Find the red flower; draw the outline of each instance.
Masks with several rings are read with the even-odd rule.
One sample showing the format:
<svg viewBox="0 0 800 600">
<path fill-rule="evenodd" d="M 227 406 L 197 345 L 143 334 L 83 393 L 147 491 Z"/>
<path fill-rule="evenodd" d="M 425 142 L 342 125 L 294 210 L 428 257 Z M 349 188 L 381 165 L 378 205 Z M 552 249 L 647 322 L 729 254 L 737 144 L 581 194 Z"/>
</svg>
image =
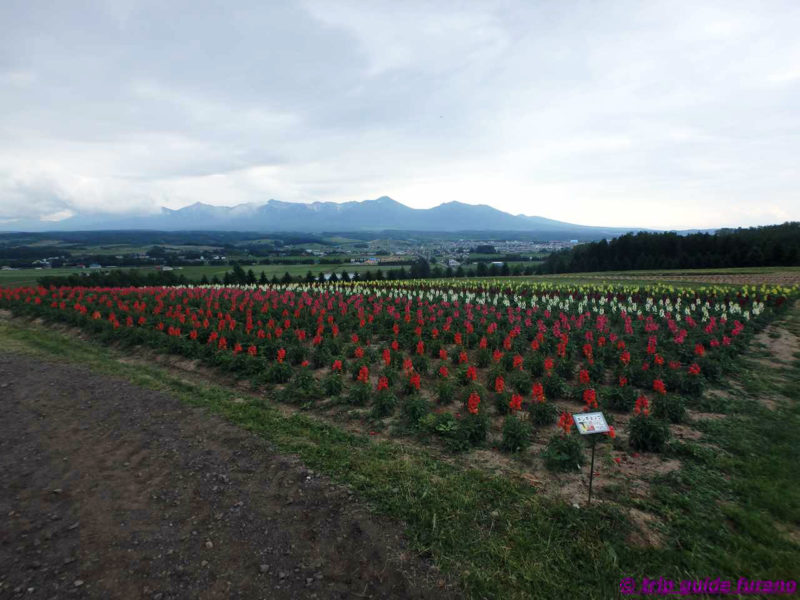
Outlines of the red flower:
<svg viewBox="0 0 800 600">
<path fill-rule="evenodd" d="M 420 390 L 421 379 L 419 373 L 414 372 L 409 375 L 409 382 L 410 386 L 416 390 Z"/>
<path fill-rule="evenodd" d="M 505 384 L 504 380 L 502 376 L 498 376 L 497 378 L 496 376 L 494 387 L 495 385 L 495 391 L 498 393 L 503 393 L 505 388 Z"/>
<path fill-rule="evenodd" d="M 440 377 L 445 378 L 449 377 L 449 372 L 446 366 L 442 365 L 439 369 L 438 374 L 439 372 Z"/>
<path fill-rule="evenodd" d="M 700 375 L 701 371 L 700 367 L 697 363 L 693 363 L 689 366 L 688 373 L 691 375 L 695 376 Z"/>
<path fill-rule="evenodd" d="M 388 348 L 383 350 L 382 356 L 384 363 L 386 366 L 390 366 L 391 362 L 391 352 Z"/>
<path fill-rule="evenodd" d="M 544 392 L 542 384 L 539 382 L 535 382 L 532 387 L 532 396 L 535 402 L 540 403 L 545 402 Z"/>
<path fill-rule="evenodd" d="M 388 389 L 389 385 L 388 378 L 384 376 L 381 376 L 378 381 L 376 391 L 380 392 L 381 390 Z"/>
<path fill-rule="evenodd" d="M 649 401 L 643 394 L 637 398 L 634 410 L 634 415 L 644 414 L 645 416 L 649 415 Z"/>
<path fill-rule="evenodd" d="M 473 366 L 469 366 L 466 373 L 466 377 L 468 380 L 475 381 L 477 378 L 477 372 L 475 367 Z"/>
<path fill-rule="evenodd" d="M 282 364 L 286 356 L 286 351 L 284 348 L 280 348 L 277 352 L 277 362 Z"/>
<path fill-rule="evenodd" d="M 481 401 L 480 397 L 476 392 L 472 392 L 469 397 L 467 402 L 467 406 L 468 410 L 471 414 L 478 414 L 478 408 Z"/>
<path fill-rule="evenodd" d="M 494 362 L 499 362 L 502 358 L 503 354 L 499 349 L 495 349 L 493 353 L 493 358 Z"/>
<path fill-rule="evenodd" d="M 596 399 L 596 394 L 595 390 L 591 388 L 588 388 L 583 391 L 583 400 L 585 404 L 584 411 L 587 412 L 593 408 L 595 409 L 599 407 Z"/>
<path fill-rule="evenodd" d="M 336 359 L 333 363 L 332 367 L 332 371 L 337 372 L 341 372 L 343 367 L 342 368 L 342 364 L 341 360 Z"/>
<path fill-rule="evenodd" d="M 588 370 L 584 369 L 582 369 L 579 373 L 579 382 L 582 384 L 588 384 L 590 381 L 590 376 Z"/>
<path fill-rule="evenodd" d="M 523 368 L 523 364 L 524 358 L 520 355 L 518 354 L 514 356 L 513 361 L 513 368 L 522 370 Z"/>
<path fill-rule="evenodd" d="M 698 356 L 702 357 L 705 353 L 705 349 L 703 345 L 698 343 L 695 347 L 694 349 L 694 353 Z"/>
<path fill-rule="evenodd" d="M 359 374 L 356 380 L 364 384 L 368 383 L 369 374 L 369 370 L 367 366 L 361 366 L 359 370 Z"/>
<path fill-rule="evenodd" d="M 421 340 L 419 340 L 416 346 L 416 352 L 419 356 L 424 354 L 425 350 L 424 342 Z"/>
<path fill-rule="evenodd" d="M 443 348 L 442 347 L 439 351 L 439 356 L 440 360 L 446 360 L 448 355 L 447 356 L 447 351 Z"/>
<path fill-rule="evenodd" d="M 512 412 L 514 411 L 521 410 L 522 404 L 523 399 L 521 395 L 517 394 L 513 394 L 509 403 L 509 407 Z"/>
<path fill-rule="evenodd" d="M 307 360 L 303 360 L 300 366 L 304 368 L 308 367 L 309 365 L 309 361 Z"/>
<path fill-rule="evenodd" d="M 619 387 L 624 387 L 627 385 L 628 381 L 626 377 L 622 375 L 620 375 L 619 378 L 618 383 L 619 381 Z"/>
<path fill-rule="evenodd" d="M 468 361 L 468 357 L 466 352 L 463 351 L 459 353 L 458 362 L 460 364 L 466 363 Z"/>
<path fill-rule="evenodd" d="M 616 433 L 613 425 L 610 425 L 609 427 L 608 436 L 613 439 L 616 437 Z"/>
<path fill-rule="evenodd" d="M 364 354 L 364 350 L 359 346 L 355 348 L 354 354 L 355 358 L 359 359 L 363 358 Z"/>
<path fill-rule="evenodd" d="M 550 371 L 554 368 L 554 361 L 551 357 L 547 357 L 544 362 L 544 366 L 545 370 L 549 372 Z"/>
<path fill-rule="evenodd" d="M 653 382 L 653 390 L 658 393 L 662 395 L 666 395 L 666 390 L 664 382 L 660 379 L 655 379 Z"/>
<path fill-rule="evenodd" d="M 565 411 L 561 415 L 558 422 L 558 427 L 562 429 L 564 435 L 568 435 L 570 432 L 574 424 L 574 420 L 571 414 Z"/>
<path fill-rule="evenodd" d="M 627 366 L 630 363 L 631 357 L 630 353 L 627 350 L 622 352 L 620 356 L 620 360 L 622 364 Z"/>
</svg>

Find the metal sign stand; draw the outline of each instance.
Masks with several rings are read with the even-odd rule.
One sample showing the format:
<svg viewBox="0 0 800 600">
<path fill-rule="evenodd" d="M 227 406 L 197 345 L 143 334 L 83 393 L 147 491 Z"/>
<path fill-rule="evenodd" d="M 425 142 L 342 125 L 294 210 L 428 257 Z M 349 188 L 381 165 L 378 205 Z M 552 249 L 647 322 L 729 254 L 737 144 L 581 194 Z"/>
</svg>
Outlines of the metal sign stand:
<svg viewBox="0 0 800 600">
<path fill-rule="evenodd" d="M 591 455 L 590 477 L 589 481 L 588 504 L 591 504 L 592 492 L 594 471 L 595 449 L 597 436 L 592 436 Z"/>
<path fill-rule="evenodd" d="M 592 413 L 582 413 L 574 414 L 573 417 L 579 433 L 582 435 L 590 435 L 592 440 L 591 449 L 591 461 L 589 483 L 588 501 L 587 505 L 591 503 L 594 472 L 595 452 L 597 434 L 608 433 L 609 429 L 608 425 L 602 412 L 594 412 Z"/>
</svg>

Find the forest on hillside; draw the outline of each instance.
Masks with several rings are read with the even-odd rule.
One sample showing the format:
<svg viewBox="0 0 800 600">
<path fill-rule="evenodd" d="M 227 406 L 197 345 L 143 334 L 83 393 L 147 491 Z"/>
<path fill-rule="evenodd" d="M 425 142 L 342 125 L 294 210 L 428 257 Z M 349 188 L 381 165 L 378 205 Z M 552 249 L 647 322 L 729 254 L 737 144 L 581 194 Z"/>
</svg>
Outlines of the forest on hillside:
<svg viewBox="0 0 800 600">
<path fill-rule="evenodd" d="M 770 266 L 800 266 L 800 222 L 788 222 L 780 225 L 719 230 L 713 234 L 701 233 L 682 235 L 672 232 L 657 233 L 643 232 L 627 234 L 617 238 L 584 244 L 550 255 L 538 268 L 538 274 L 656 269 L 710 268 Z"/>
</svg>

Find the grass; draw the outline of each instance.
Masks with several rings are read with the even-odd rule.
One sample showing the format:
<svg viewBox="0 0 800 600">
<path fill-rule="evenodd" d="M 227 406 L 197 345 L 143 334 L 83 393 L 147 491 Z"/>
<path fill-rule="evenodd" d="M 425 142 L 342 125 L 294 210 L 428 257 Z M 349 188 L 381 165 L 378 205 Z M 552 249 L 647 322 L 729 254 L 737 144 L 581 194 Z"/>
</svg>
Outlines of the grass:
<svg viewBox="0 0 800 600">
<path fill-rule="evenodd" d="M 8 351 L 33 353 L 48 360 L 66 360 L 176 396 L 266 438 L 281 452 L 296 453 L 307 465 L 354 489 L 374 510 L 405 521 L 411 546 L 429 557 L 459 583 L 468 598 L 615 598 L 622 577 L 687 579 L 722 578 L 786 579 L 796 575 L 800 549 L 800 480 L 795 472 L 800 459 L 800 414 L 795 391 L 800 378 L 800 355 L 791 365 L 768 370 L 754 362 L 743 362 L 742 382 L 748 385 L 734 412 L 723 419 L 697 422 L 696 426 L 707 435 L 699 442 L 673 442 L 667 454 L 682 459 L 682 469 L 653 479 L 648 498 L 631 498 L 621 490 L 612 500 L 578 508 L 537 494 L 525 482 L 439 461 L 433 452 L 351 433 L 300 413 L 284 415 L 269 398 L 248 396 L 245 405 L 231 402 L 243 393 L 220 386 L 189 382 L 158 366 L 122 364 L 125 353 L 20 320 L 0 320 L 0 344 Z M 625 512 L 631 507 L 652 514 L 662 545 L 643 548 L 631 545 L 628 535 L 634 528 Z M 796 309 L 785 318 L 784 328 L 800 336 L 800 315 Z M 786 396 L 770 411 L 757 399 L 761 395 Z"/>
<path fill-rule="evenodd" d="M 309 269 L 316 277 L 320 273 L 336 272 L 339 276 L 344 270 L 349 273 L 358 272 L 374 271 L 381 269 L 385 272 L 390 269 L 399 269 L 400 265 L 357 265 L 348 263 L 304 265 L 262 265 L 244 266 L 245 270 L 252 269 L 258 278 L 263 271 L 270 280 L 274 275 L 280 278 L 287 271 L 293 276 L 305 276 Z M 92 273 L 94 269 L 68 268 L 54 268 L 50 269 L 30 269 L 0 270 L 0 286 L 11 287 L 35 284 L 40 277 L 65 276 L 77 273 Z M 199 281 L 204 274 L 210 279 L 215 275 L 221 280 L 226 272 L 232 271 L 233 267 L 228 265 L 204 265 L 196 266 L 175 267 L 174 272 L 185 276 L 192 281 Z M 155 272 L 155 267 L 117 267 L 126 271 L 130 269 L 145 272 Z M 410 267 L 405 265 L 406 271 Z"/>
</svg>

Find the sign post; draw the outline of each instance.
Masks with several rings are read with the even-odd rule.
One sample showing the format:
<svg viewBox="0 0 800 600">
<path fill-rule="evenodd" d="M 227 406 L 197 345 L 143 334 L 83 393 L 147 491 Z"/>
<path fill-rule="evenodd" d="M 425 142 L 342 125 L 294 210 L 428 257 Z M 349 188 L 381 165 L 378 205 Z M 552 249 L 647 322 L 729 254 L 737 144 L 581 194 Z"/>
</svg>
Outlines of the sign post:
<svg viewBox="0 0 800 600">
<path fill-rule="evenodd" d="M 591 435 L 591 459 L 588 500 L 589 505 L 591 502 L 594 470 L 594 466 L 596 439 L 596 434 L 609 433 L 609 427 L 602 412 L 593 412 L 589 413 L 581 413 L 573 414 L 573 418 L 579 433 L 582 435 Z"/>
</svg>

